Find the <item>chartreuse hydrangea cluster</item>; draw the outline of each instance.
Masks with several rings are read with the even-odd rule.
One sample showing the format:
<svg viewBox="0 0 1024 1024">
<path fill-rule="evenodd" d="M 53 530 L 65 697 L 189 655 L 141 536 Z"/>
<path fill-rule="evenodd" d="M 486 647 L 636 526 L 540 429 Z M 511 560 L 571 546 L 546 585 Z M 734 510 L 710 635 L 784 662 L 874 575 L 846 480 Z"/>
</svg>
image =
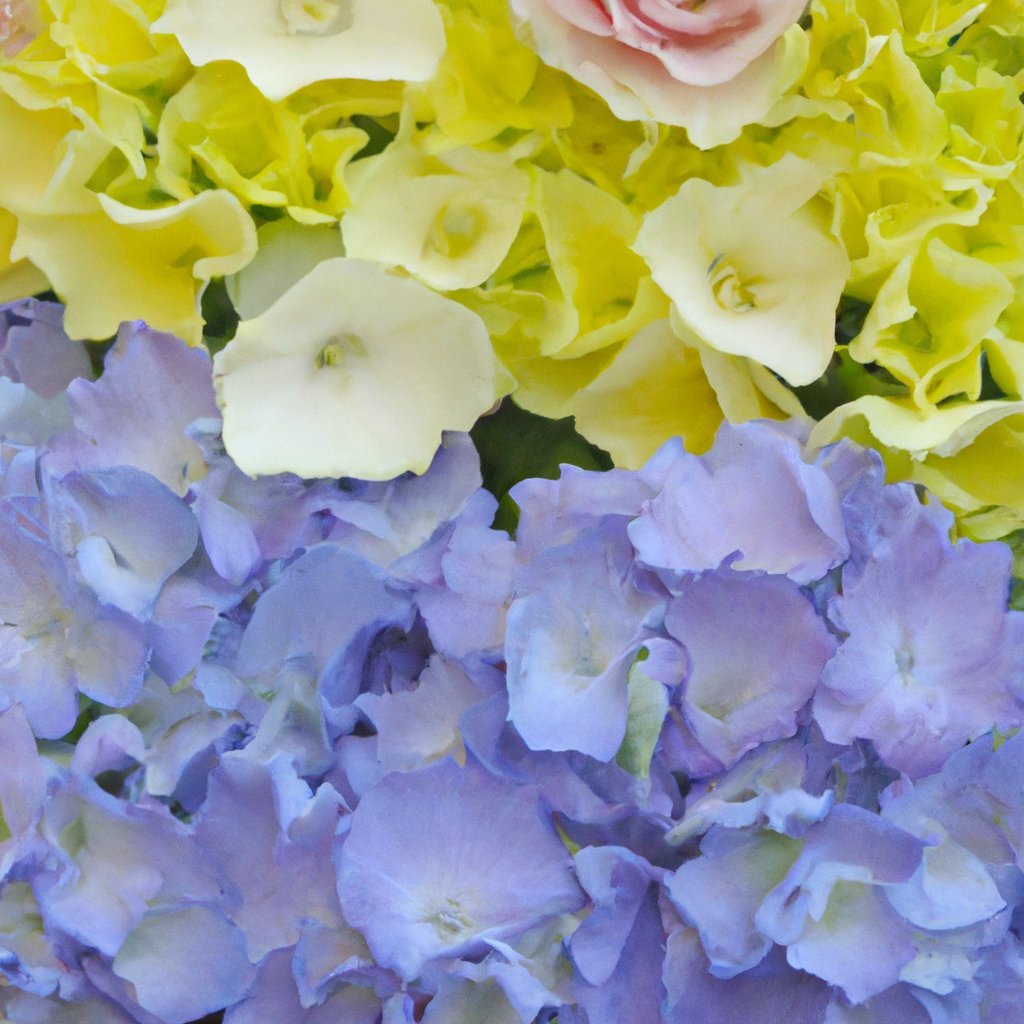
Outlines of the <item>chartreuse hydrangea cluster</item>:
<svg viewBox="0 0 1024 1024">
<path fill-rule="evenodd" d="M 0 310 L 0 1014 L 10 1024 L 327 1024 L 466 1024 L 723 1024 L 746 1019 L 808 1024 L 996 1024 L 1017 1017 L 1024 991 L 1024 613 L 1006 609 L 1011 553 L 1003 543 L 956 539 L 951 512 L 910 483 L 887 484 L 879 456 L 846 440 L 812 453 L 798 421 L 724 424 L 703 456 L 671 439 L 637 470 L 564 470 L 559 480 L 524 480 L 512 492 L 521 514 L 515 539 L 490 527 L 495 508 L 467 437 L 450 433 L 427 471 L 384 482 L 245 475 L 225 452 L 207 353 L 137 322 L 124 325 L 97 381 L 54 304 L 28 300 Z"/>
<path fill-rule="evenodd" d="M 246 472 L 390 478 L 403 470 L 426 471 L 444 430 L 464 431 L 503 394 L 542 416 L 574 416 L 581 431 L 627 468 L 641 467 L 668 435 L 681 434 L 692 451 L 707 450 L 721 422 L 810 414 L 818 447 L 846 436 L 881 449 L 889 477 L 923 483 L 951 507 L 970 536 L 988 540 L 1024 527 L 1024 416 L 1024 182 L 1022 168 L 1024 16 L 1017 0 L 810 0 L 732 0 L 690 5 L 567 0 L 5 0 L 0 12 L 0 135 L 11 158 L 0 178 L 0 299 L 51 291 L 67 303 L 66 327 L 73 338 L 104 339 L 136 317 L 195 342 L 223 349 L 215 363 L 227 448 Z"/>
</svg>

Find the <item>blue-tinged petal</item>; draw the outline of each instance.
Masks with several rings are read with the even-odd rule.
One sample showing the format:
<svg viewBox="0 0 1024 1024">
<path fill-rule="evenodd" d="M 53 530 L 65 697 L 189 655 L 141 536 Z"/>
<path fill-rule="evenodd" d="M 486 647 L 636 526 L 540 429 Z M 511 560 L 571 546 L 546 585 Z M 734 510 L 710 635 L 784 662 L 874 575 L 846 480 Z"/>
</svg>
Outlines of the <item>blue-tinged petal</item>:
<svg viewBox="0 0 1024 1024">
<path fill-rule="evenodd" d="M 924 849 L 921 867 L 907 883 L 889 888 L 887 894 L 890 903 L 905 920 L 923 929 L 936 930 L 963 928 L 990 918 L 1006 906 L 1006 902 L 982 861 L 957 843 L 946 842 Z"/>
<path fill-rule="evenodd" d="M 438 984 L 437 991 L 430 1000 L 422 1018 L 424 1024 L 463 1024 L 470 1021 L 485 1021 L 489 1024 L 521 1024 L 522 1018 L 509 1002 L 499 985 L 493 982 L 476 983 L 452 976 L 443 976 Z"/>
<path fill-rule="evenodd" d="M 372 988 L 355 985 L 345 985 L 338 987 L 317 1004 L 304 1006 L 300 1001 L 292 971 L 292 949 L 281 949 L 269 954 L 258 966 L 256 978 L 245 998 L 228 1009 L 223 1024 L 340 1024 L 379 1024 L 381 1010 L 381 1001 Z"/>
<path fill-rule="evenodd" d="M 318 495 L 337 521 L 331 528 L 330 537 L 377 564 L 386 566 L 421 547 L 440 529 L 460 517 L 471 499 L 479 500 L 478 489 L 481 483 L 479 458 L 468 434 L 447 431 L 427 470 L 421 475 L 406 473 L 386 482 L 351 482 L 352 490 L 335 489 Z"/>
<path fill-rule="evenodd" d="M 736 829 L 750 826 L 767 827 L 780 834 L 798 837 L 812 824 L 823 819 L 832 806 L 834 794 L 830 789 L 817 795 L 804 788 L 809 756 L 801 736 L 792 740 L 762 745 L 744 756 L 732 769 L 695 786 L 689 795 L 684 816 L 666 836 L 668 843 L 681 844 L 704 833 L 714 824 Z"/>
<path fill-rule="evenodd" d="M 317 920 L 325 924 L 340 922 L 330 850 L 340 811 L 340 799 L 328 784 L 313 795 L 282 756 L 269 766 L 251 760 L 242 752 L 225 753 L 219 766 L 210 774 L 207 798 L 197 816 L 194 834 L 198 846 L 217 866 L 218 874 L 241 894 L 241 906 L 231 915 L 243 931 L 250 961 L 257 962 L 272 950 L 293 945 L 298 941 L 302 920 Z M 309 816 L 313 816 L 306 835 L 299 836 L 289 827 Z M 239 843 L 239 822 L 245 822 L 245 843 Z"/>
<path fill-rule="evenodd" d="M 669 896 L 686 921 L 697 928 L 713 975 L 720 978 L 731 978 L 757 965 L 772 948 L 772 940 L 756 928 L 753 919 L 766 897 L 785 877 L 800 851 L 800 842 L 775 833 L 713 828 L 703 839 L 700 856 L 681 865 L 667 880 L 666 888 Z"/>
<path fill-rule="evenodd" d="M 628 528 L 641 562 L 660 570 L 667 583 L 673 583 L 680 573 L 714 569 L 726 562 L 739 570 L 755 569 L 789 576 L 800 585 L 818 580 L 849 554 L 836 488 L 823 469 L 803 461 L 800 445 L 778 429 L 762 422 L 722 426 L 712 449 L 702 457 L 682 453 L 670 468 L 662 490 L 645 504 L 639 517 Z"/>
<path fill-rule="evenodd" d="M 275 675 L 290 658 L 309 658 L 314 672 L 323 679 L 325 697 L 335 705 L 350 703 L 357 695 L 362 666 L 374 635 L 388 625 L 411 625 L 410 603 L 388 590 L 383 573 L 357 556 L 328 544 L 309 550 L 286 569 L 279 581 L 261 597 L 243 636 L 235 669 L 241 676 Z"/>
<path fill-rule="evenodd" d="M 301 776 L 318 776 L 329 770 L 335 763 L 336 753 L 331 745 L 318 687 L 318 679 L 304 659 L 294 659 L 286 663 L 274 681 L 274 693 L 270 705 L 259 719 L 256 734 L 246 748 L 246 756 L 252 760 L 269 761 L 279 755 L 288 756 Z M 211 669 L 207 666 L 207 679 Z"/>
<path fill-rule="evenodd" d="M 83 991 L 72 994 L 67 991 L 45 998 L 28 992 L 14 989 L 0 988 L 0 1013 L 13 1024 L 137 1024 L 139 1020 L 94 990 L 82 985 Z"/>
<path fill-rule="evenodd" d="M 660 1019 L 660 1011 L 665 995 L 662 979 L 664 954 L 664 932 L 652 889 L 638 907 L 620 957 L 611 975 L 602 984 L 590 985 L 580 978 L 575 987 L 577 1004 L 585 1010 L 589 1024 L 646 1024 Z"/>
<path fill-rule="evenodd" d="M 578 877 L 595 906 L 573 934 L 570 943 L 571 957 L 579 976 L 574 984 L 577 1000 L 586 1010 L 591 1024 L 642 1024 L 657 1017 L 663 994 L 661 981 L 663 932 L 656 902 L 658 872 L 642 858 L 621 847 L 585 847 L 576 855 L 575 862 Z"/>
<path fill-rule="evenodd" d="M 535 789 L 492 777 L 478 767 L 443 760 L 417 772 L 389 774 L 365 794 L 355 811 L 338 860 L 338 889 L 347 921 L 363 932 L 378 964 L 395 969 L 405 979 L 414 980 L 434 958 L 478 954 L 486 950 L 487 940 L 519 935 L 552 917 L 580 908 L 584 898 L 573 876 L 569 854 L 557 836 Z"/>
<path fill-rule="evenodd" d="M 213 393 L 211 361 L 203 349 L 189 347 L 184 341 L 136 322 L 123 324 L 116 344 L 107 357 L 105 371 L 98 381 L 76 380 L 67 387 L 76 431 L 61 438 L 47 458 L 47 470 L 58 476 L 75 469 L 133 466 L 156 477 L 179 496 L 185 494 L 191 481 L 206 471 L 202 452 L 185 430 L 196 420 L 219 417 Z"/>
<path fill-rule="evenodd" d="M 696 931 L 688 928 L 678 928 L 667 936 L 664 976 L 667 998 L 664 1016 L 664 1024 L 723 1024 L 727 1022 L 768 1021 L 789 1024 L 820 1024 L 831 993 L 827 985 L 815 977 L 793 969 L 787 962 L 782 951 L 777 947 L 756 967 L 728 980 L 719 979 L 709 973 L 709 966 Z"/>
<path fill-rule="evenodd" d="M 393 991 L 400 985 L 397 976 L 386 969 L 376 965 L 361 934 L 343 923 L 327 925 L 312 920 L 304 922 L 302 935 L 294 951 L 291 973 L 297 987 L 300 1002 L 303 1007 L 313 1007 L 325 1002 L 330 994 L 348 985 L 370 985 L 379 995 Z"/>
<path fill-rule="evenodd" d="M 991 866 L 1008 866 L 1020 861 L 1024 842 L 1024 809 L 1018 796 L 1024 789 L 1024 734 L 1018 734 L 997 746 L 987 736 L 967 745 L 950 756 L 939 772 L 913 782 L 901 780 L 883 793 L 882 814 L 885 819 L 933 844 L 952 841 Z"/>
<path fill-rule="evenodd" d="M 16 704 L 0 712 L 0 767 L 0 881 L 5 878 L 11 865 L 19 859 L 25 847 L 31 843 L 31 834 L 43 810 L 49 777 L 54 773 L 51 764 L 39 756 L 29 722 L 22 707 Z"/>
<path fill-rule="evenodd" d="M 382 694 L 363 693 L 354 703 L 366 714 L 377 731 L 377 756 L 386 771 L 406 771 L 422 767 L 447 755 L 464 762 L 465 756 L 459 725 L 460 715 L 483 696 L 468 675 L 454 663 L 435 655 L 421 675 L 415 690 Z"/>
<path fill-rule="evenodd" d="M 219 752 L 237 743 L 242 717 L 238 712 L 224 712 L 209 706 L 197 688 L 183 684 L 172 687 L 151 673 L 136 698 L 123 713 L 139 728 L 146 742 L 145 789 L 149 795 L 176 799 L 187 811 L 195 810 L 205 797 L 207 775 Z"/>
<path fill-rule="evenodd" d="M 822 1024 L 920 1024 L 938 1024 L 916 997 L 909 985 L 894 985 L 863 1003 L 852 1005 L 840 993 L 836 993 L 826 1011 Z"/>
<path fill-rule="evenodd" d="M 850 805 L 838 805 L 824 821 L 808 829 L 803 841 L 803 848 L 784 879 L 767 896 L 753 919 L 759 931 L 786 948 L 789 962 L 841 988 L 852 1002 L 862 1002 L 898 982 L 901 969 L 915 957 L 911 930 L 886 899 L 883 887 L 908 881 L 920 863 L 924 843 L 864 809 Z M 865 957 L 862 950 L 871 947 L 872 955 Z"/>
<path fill-rule="evenodd" d="M 927 516 L 917 516 L 896 542 L 882 544 L 858 574 L 844 572 L 843 594 L 833 600 L 829 615 L 848 635 L 824 672 L 813 710 L 827 740 L 846 744 L 858 737 L 871 740 L 887 764 L 916 778 L 937 770 L 952 752 L 996 726 L 1005 731 L 1024 722 L 1024 712 L 1017 698 L 1024 683 L 1024 615 L 1005 611 L 1012 558 L 1007 546 L 961 541 L 955 545 Z"/>
<path fill-rule="evenodd" d="M 401 560 L 392 567 L 392 573 L 415 586 L 415 598 L 436 649 L 454 658 L 491 657 L 501 650 L 504 638 L 506 611 L 511 597 L 516 546 L 504 533 L 490 529 L 497 503 L 488 492 L 479 489 L 448 528 L 439 530 L 432 541 L 420 552 Z"/>
<path fill-rule="evenodd" d="M 48 400 L 37 395 L 25 384 L 15 382 L 0 375 L 0 435 L 4 440 L 21 444 L 42 445 L 70 426 L 70 411 L 64 394 Z"/>
<path fill-rule="evenodd" d="M 63 307 L 56 303 L 28 299 L 0 307 L 0 373 L 15 382 L 24 384 L 39 397 L 48 400 L 56 399 L 63 393 L 71 381 L 78 377 L 88 378 L 92 375 L 90 361 L 84 343 L 70 340 L 63 330 Z"/>
<path fill-rule="evenodd" d="M 75 746 L 70 765 L 72 771 L 93 778 L 107 771 L 124 771 L 143 763 L 146 756 L 145 741 L 137 726 L 121 714 L 107 714 L 90 722 Z"/>
<path fill-rule="evenodd" d="M 811 604 L 795 584 L 783 577 L 738 577 L 719 571 L 681 581 L 664 617 L 667 630 L 687 649 L 691 666 L 683 704 L 688 722 L 700 743 L 727 768 L 758 744 L 792 735 L 796 729 L 796 714 L 812 696 L 822 670 L 835 648 L 833 639 Z"/>
<path fill-rule="evenodd" d="M 509 492 L 520 511 L 516 534 L 517 550 L 521 560 L 530 560 L 545 550 L 573 543 L 583 535 L 599 527 L 610 517 L 618 518 L 623 525 L 639 514 L 644 502 L 656 493 L 656 487 L 643 472 L 637 473 L 614 469 L 604 472 L 587 471 L 571 465 L 563 465 L 558 480 L 535 478 L 520 481 Z M 669 449 L 674 460 L 682 451 L 678 442 L 670 442 L 651 459 L 659 466 L 666 462 L 665 448 Z"/>
<path fill-rule="evenodd" d="M 193 555 L 200 535 L 193 512 L 172 491 L 149 474 L 131 467 L 124 466 L 111 469 L 72 472 L 47 487 L 51 527 L 66 555 L 75 558 L 80 575 L 102 601 L 141 619 L 149 616 L 163 583 Z"/>
<path fill-rule="evenodd" d="M 42 915 L 28 882 L 10 882 L 0 888 L 0 976 L 18 988 L 43 996 L 48 995 L 55 990 L 68 968 L 55 953 L 43 928 Z M 4 1006 L 0 1000 L 0 1012 Z"/>
<path fill-rule="evenodd" d="M 167 1024 L 186 1024 L 239 1001 L 250 989 L 256 973 L 246 956 L 244 936 L 221 912 L 205 905 L 195 905 L 150 915 L 130 933 L 113 960 L 113 972 L 132 985 L 138 1004 Z"/>
<path fill-rule="evenodd" d="M 208 864 L 188 837 L 186 829 L 167 812 L 150 807 L 122 804 L 85 780 L 75 780 L 50 795 L 43 819 L 44 834 L 51 844 L 50 863 L 33 877 L 33 887 L 48 926 L 58 929 L 109 956 L 115 955 L 126 937 L 152 907 L 171 906 L 186 898 L 216 900 L 222 889 Z"/>
<path fill-rule="evenodd" d="M 229 612 L 237 606 L 243 594 L 216 578 L 200 561 L 199 566 L 189 563 L 169 578 L 162 586 L 146 623 L 146 638 L 152 650 L 150 668 L 165 681 L 173 684 L 198 667 L 222 613 Z"/>
<path fill-rule="evenodd" d="M 21 702 L 36 735 L 55 739 L 70 730 L 78 714 L 77 695 L 78 691 L 111 706 L 125 706 L 138 692 L 149 655 L 139 624 L 117 608 L 100 606 L 93 595 L 73 581 L 65 561 L 55 550 L 6 519 L 0 519 L 0 703 Z"/>
<path fill-rule="evenodd" d="M 512 943 L 489 937 L 486 941 L 492 952 L 481 961 L 461 960 L 449 968 L 454 973 L 482 984 L 492 980 L 496 982 L 524 1024 L 537 1020 L 543 1009 L 563 1011 L 567 1002 L 572 998 L 569 968 L 563 949 L 566 934 L 575 926 L 575 916 L 565 915 L 549 920 L 526 933 Z"/>
<path fill-rule="evenodd" d="M 840 987 L 849 999 L 856 1003 L 877 995 L 897 982 L 902 967 L 913 958 L 913 944 L 900 919 L 880 895 L 869 887 L 840 880 L 834 886 L 825 912 L 801 937 L 787 946 L 787 956 L 791 964 Z"/>
<path fill-rule="evenodd" d="M 591 847 L 582 848 L 575 857 L 575 866 L 578 879 L 594 904 L 592 911 L 572 936 L 570 947 L 573 961 L 584 980 L 594 986 L 603 984 L 614 971 L 643 900 L 656 876 L 654 869 L 642 858 L 622 847 L 607 846 Z"/>
<path fill-rule="evenodd" d="M 644 619 L 661 602 L 653 595 L 643 593 L 632 584 L 629 550 L 614 522 L 567 546 L 551 551 L 523 570 L 507 618 L 505 651 L 508 668 L 509 717 L 527 744 L 534 750 L 576 750 L 606 762 L 614 757 L 622 743 L 627 726 L 629 669 L 645 636 Z"/>
<path fill-rule="evenodd" d="M 190 492 L 206 551 L 214 570 L 225 580 L 237 586 L 243 585 L 267 562 L 286 557 L 323 539 L 324 529 L 320 519 L 338 485 L 336 481 L 306 482 L 291 474 L 283 474 L 255 479 L 246 476 L 225 453 L 220 439 L 220 419 L 195 421 L 187 432 L 200 448 L 207 467 L 206 475 L 192 483 Z"/>
</svg>

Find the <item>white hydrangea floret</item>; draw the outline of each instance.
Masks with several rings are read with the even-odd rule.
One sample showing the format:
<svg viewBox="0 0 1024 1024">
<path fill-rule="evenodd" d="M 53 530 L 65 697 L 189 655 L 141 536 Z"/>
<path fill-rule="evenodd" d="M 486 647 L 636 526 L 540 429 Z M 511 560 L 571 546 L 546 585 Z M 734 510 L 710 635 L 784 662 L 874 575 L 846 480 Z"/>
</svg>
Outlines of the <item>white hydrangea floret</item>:
<svg viewBox="0 0 1024 1024">
<path fill-rule="evenodd" d="M 351 173 L 352 206 L 342 217 L 341 226 L 346 251 L 353 256 L 398 264 L 432 287 L 444 291 L 479 286 L 497 270 L 520 230 L 530 188 L 530 177 L 503 154 L 461 149 L 440 157 L 427 156 L 410 144 L 395 144 L 377 156 L 357 162 Z"/>
<path fill-rule="evenodd" d="M 849 274 L 849 261 L 841 244 L 830 233 L 815 200 L 826 173 L 806 161 L 788 155 L 769 168 L 757 168 L 738 186 L 720 187 L 701 179 L 689 179 L 675 195 L 647 216 L 633 247 L 649 264 L 655 281 L 675 304 L 679 318 L 709 346 L 729 355 L 747 357 L 769 368 L 794 386 L 807 385 L 822 376 L 834 352 L 835 311 Z"/>
<path fill-rule="evenodd" d="M 353 78 L 377 81 L 388 80 L 421 81 L 431 78 L 445 48 L 444 26 L 434 0 L 199 0 L 168 0 L 164 13 L 151 27 L 154 32 L 175 35 L 192 63 L 199 66 L 219 60 L 233 60 L 244 67 L 254 85 L 271 100 L 280 100 L 304 86 L 326 79 Z"/>
<path fill-rule="evenodd" d="M 495 359 L 484 323 L 475 313 L 414 281 L 367 261 L 341 257 L 322 262 L 259 316 L 240 323 L 235 337 L 213 360 L 218 401 L 224 416 L 223 436 L 228 452 L 244 472 L 254 476 L 289 471 L 304 477 L 353 477 L 384 481 L 407 471 L 425 472 L 439 446 L 443 430 L 465 431 L 494 403 L 498 389 Z"/>
</svg>

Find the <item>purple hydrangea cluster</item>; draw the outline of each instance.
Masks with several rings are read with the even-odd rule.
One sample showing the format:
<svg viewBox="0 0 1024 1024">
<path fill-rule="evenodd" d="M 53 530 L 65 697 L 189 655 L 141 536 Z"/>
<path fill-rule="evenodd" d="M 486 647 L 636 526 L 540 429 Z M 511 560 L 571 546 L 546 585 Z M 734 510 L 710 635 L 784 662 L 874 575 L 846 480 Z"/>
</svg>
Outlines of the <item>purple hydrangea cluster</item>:
<svg viewBox="0 0 1024 1024">
<path fill-rule="evenodd" d="M 887 485 L 877 456 L 846 443 L 807 454 L 795 425 L 757 423 L 724 428 L 706 456 L 669 441 L 640 472 L 563 470 L 560 480 L 525 480 L 512 491 L 521 515 L 515 539 L 490 528 L 495 511 L 468 437 L 450 436 L 427 473 L 386 483 L 243 476 L 222 449 L 208 356 L 140 324 L 125 325 L 94 382 L 82 349 L 62 335 L 59 306 L 30 301 L 0 311 L 0 789 L 0 1016 L 14 1024 L 186 1024 L 212 1015 L 228 1024 L 731 1024 L 752 1019 L 807 1024 L 1003 1024 L 1024 1006 L 1024 662 L 1024 613 L 1006 610 L 1011 558 L 1006 546 L 953 540 L 951 515 L 907 484 Z"/>
</svg>

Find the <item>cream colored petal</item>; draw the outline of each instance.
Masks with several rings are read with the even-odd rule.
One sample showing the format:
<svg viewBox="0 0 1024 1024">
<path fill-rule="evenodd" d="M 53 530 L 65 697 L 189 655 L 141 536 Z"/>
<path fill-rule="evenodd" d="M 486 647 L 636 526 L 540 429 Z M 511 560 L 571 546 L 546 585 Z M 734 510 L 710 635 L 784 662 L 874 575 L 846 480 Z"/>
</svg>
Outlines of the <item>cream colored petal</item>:
<svg viewBox="0 0 1024 1024">
<path fill-rule="evenodd" d="M 486 281 L 498 268 L 519 231 L 530 186 L 529 176 L 503 156 L 480 153 L 470 174 L 437 159 L 427 160 L 410 145 L 404 149 L 394 145 L 381 155 L 362 162 L 352 174 L 352 207 L 344 214 L 341 224 L 347 255 L 401 266 L 431 286 L 443 291 L 474 287 Z"/>
<path fill-rule="evenodd" d="M 656 282 L 674 302 L 681 320 L 712 348 L 761 363 L 795 386 L 811 383 L 823 374 L 833 354 L 835 311 L 849 273 L 849 262 L 841 245 L 829 234 L 818 211 L 810 203 L 789 211 L 794 199 L 813 195 L 822 172 L 792 157 L 735 187 L 717 187 L 699 178 L 686 181 L 676 195 L 646 217 L 634 247 L 647 260 Z"/>
<path fill-rule="evenodd" d="M 243 65 L 255 85 L 270 99 L 278 100 L 315 81 L 339 78 L 421 81 L 431 77 L 445 48 L 443 23 L 433 0 L 308 0 L 304 3 L 282 0 L 168 0 L 164 15 L 153 24 L 153 32 L 175 34 L 192 63 L 199 66 L 218 60 L 233 60 Z M 304 17 L 305 9 L 317 9 L 328 16 L 321 29 L 316 26 L 317 19 Z"/>
<path fill-rule="evenodd" d="M 468 309 L 435 293 L 414 280 L 387 272 L 382 266 L 348 257 L 323 261 L 259 317 L 241 323 L 234 339 L 215 358 L 214 366 L 227 450 L 243 470 L 253 476 L 288 471 L 307 477 L 354 477 L 379 480 L 427 470 L 445 430 L 466 431 L 497 397 L 495 360 L 483 322 Z"/>
</svg>

